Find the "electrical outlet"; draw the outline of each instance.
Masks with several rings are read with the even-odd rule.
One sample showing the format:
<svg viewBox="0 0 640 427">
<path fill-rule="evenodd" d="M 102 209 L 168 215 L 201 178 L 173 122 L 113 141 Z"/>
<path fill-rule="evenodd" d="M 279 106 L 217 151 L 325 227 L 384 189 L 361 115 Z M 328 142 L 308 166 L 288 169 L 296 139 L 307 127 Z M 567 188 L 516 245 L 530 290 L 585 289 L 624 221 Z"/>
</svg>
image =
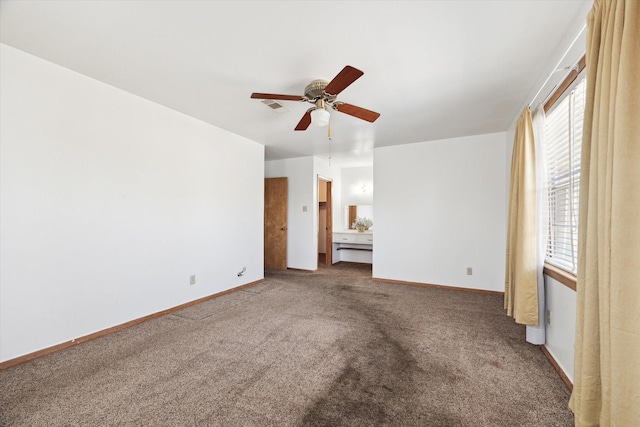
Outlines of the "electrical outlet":
<svg viewBox="0 0 640 427">
<path fill-rule="evenodd" d="M 470 275 L 474 274 L 472 272 L 472 267 L 467 267 L 467 273 L 465 274 Z"/>
<path fill-rule="evenodd" d="M 190 278 L 190 285 L 195 285 L 196 283 L 196 277 L 195 275 L 191 275 Z"/>
<path fill-rule="evenodd" d="M 303 206 L 302 209 L 303 212 L 307 212 L 308 211 L 308 207 L 307 206 Z"/>
<path fill-rule="evenodd" d="M 552 321 L 552 314 L 551 310 L 547 310 L 547 324 L 550 325 L 551 325 Z"/>
</svg>

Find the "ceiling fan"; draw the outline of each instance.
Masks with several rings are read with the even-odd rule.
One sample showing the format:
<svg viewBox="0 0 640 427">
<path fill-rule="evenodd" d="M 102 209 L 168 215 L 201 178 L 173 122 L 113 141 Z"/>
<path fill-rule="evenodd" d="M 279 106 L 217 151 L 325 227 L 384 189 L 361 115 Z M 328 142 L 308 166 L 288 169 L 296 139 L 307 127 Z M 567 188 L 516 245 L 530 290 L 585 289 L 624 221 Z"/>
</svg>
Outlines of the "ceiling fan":
<svg viewBox="0 0 640 427">
<path fill-rule="evenodd" d="M 346 65 L 330 82 L 320 79 L 313 81 L 306 86 L 304 92 L 304 96 L 260 93 L 252 93 L 251 98 L 258 99 L 283 100 L 290 101 L 304 101 L 315 105 L 308 109 L 296 127 L 295 131 L 306 130 L 312 122 L 320 126 L 324 126 L 328 124 L 330 115 L 327 108 L 344 113 L 369 122 L 374 122 L 380 115 L 379 113 L 336 100 L 338 94 L 344 90 L 365 73 L 353 67 Z"/>
</svg>

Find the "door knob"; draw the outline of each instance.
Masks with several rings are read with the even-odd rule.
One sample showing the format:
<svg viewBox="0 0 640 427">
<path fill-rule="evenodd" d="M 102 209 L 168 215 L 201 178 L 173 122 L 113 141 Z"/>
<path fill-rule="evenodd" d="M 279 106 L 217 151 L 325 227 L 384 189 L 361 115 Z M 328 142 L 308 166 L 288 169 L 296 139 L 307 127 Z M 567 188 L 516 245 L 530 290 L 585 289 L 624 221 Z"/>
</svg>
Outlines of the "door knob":
<svg viewBox="0 0 640 427">
<path fill-rule="evenodd" d="M 282 227 L 281 229 L 282 231 L 286 231 L 287 229 L 287 227 Z"/>
</svg>

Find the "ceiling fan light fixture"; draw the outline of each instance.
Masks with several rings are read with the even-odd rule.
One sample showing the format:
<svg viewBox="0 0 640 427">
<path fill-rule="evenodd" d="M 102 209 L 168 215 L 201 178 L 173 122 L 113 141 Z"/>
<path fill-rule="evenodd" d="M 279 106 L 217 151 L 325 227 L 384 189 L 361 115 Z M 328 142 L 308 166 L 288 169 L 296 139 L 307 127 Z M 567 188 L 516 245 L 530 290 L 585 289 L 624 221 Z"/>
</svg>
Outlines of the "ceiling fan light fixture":
<svg viewBox="0 0 640 427">
<path fill-rule="evenodd" d="M 330 118 L 330 113 L 326 109 L 322 108 L 317 108 L 311 112 L 311 119 L 313 124 L 319 127 L 323 127 L 328 125 Z"/>
</svg>

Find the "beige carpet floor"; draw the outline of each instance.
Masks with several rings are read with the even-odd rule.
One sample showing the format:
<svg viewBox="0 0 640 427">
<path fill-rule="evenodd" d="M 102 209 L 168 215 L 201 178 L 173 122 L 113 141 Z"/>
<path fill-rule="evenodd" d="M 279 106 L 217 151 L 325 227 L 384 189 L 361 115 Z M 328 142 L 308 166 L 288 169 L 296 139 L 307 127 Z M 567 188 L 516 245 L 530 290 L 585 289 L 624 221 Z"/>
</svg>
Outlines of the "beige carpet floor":
<svg viewBox="0 0 640 427">
<path fill-rule="evenodd" d="M 538 347 L 524 342 L 524 328 L 505 316 L 500 296 L 374 282 L 368 265 L 341 264 L 312 273 L 291 271 L 267 273 L 262 283 L 87 343 L 0 372 L 0 426 L 470 426 L 573 426 L 573 416 L 567 407 L 569 392 Z"/>
</svg>

